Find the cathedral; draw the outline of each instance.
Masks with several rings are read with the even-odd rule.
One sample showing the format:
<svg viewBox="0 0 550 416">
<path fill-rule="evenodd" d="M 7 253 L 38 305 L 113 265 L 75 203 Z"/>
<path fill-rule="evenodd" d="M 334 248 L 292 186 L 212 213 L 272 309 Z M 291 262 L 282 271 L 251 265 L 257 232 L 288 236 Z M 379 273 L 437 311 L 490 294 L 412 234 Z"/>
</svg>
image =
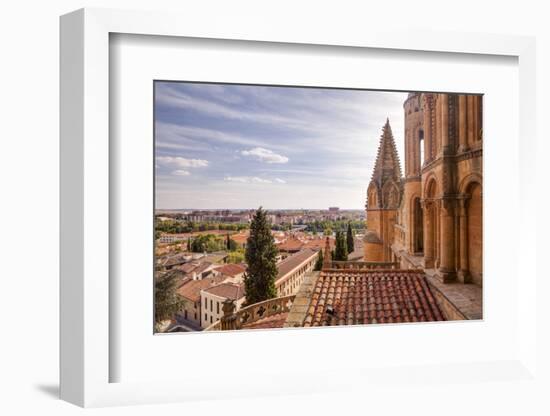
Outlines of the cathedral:
<svg viewBox="0 0 550 416">
<path fill-rule="evenodd" d="M 384 125 L 370 184 L 367 189 L 365 249 L 364 258 L 366 262 L 394 263 L 398 269 L 423 269 L 443 283 L 457 282 L 474 284 L 481 287 L 483 278 L 482 257 L 482 97 L 478 95 L 423 93 L 410 93 L 404 103 L 405 136 L 404 175 L 401 167 L 389 120 Z"/>
<path fill-rule="evenodd" d="M 326 238 L 321 271 L 307 272 L 296 294 L 276 298 L 250 305 L 236 313 L 228 312 L 208 330 L 379 324 L 483 319 L 482 210 L 482 97 L 477 95 L 410 93 L 404 103 L 405 138 L 404 173 L 401 167 L 389 120 L 384 124 L 370 183 L 367 188 L 366 221 L 363 261 L 336 261 L 332 259 L 329 238 Z"/>
</svg>

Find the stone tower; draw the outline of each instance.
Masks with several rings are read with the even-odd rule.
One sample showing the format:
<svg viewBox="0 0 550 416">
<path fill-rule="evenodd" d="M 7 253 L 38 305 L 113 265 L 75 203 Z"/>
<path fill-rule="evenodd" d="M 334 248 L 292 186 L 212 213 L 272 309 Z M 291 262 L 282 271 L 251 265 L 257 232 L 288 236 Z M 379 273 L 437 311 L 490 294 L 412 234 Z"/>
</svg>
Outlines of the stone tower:
<svg viewBox="0 0 550 416">
<path fill-rule="evenodd" d="M 423 256 L 423 218 L 421 205 L 422 195 L 421 191 L 422 177 L 422 167 L 424 159 L 424 118 L 423 105 L 421 93 L 409 93 L 407 98 L 403 105 L 404 109 L 405 133 L 405 177 L 403 191 L 402 216 L 400 220 L 404 230 L 411 230 L 411 232 L 404 232 L 400 239 L 406 251 L 414 255 Z"/>
<path fill-rule="evenodd" d="M 367 220 L 367 230 L 365 236 L 365 261 L 382 262 L 389 262 L 394 260 L 391 249 L 394 233 L 394 227 L 402 197 L 402 184 L 400 163 L 389 120 L 384 125 L 380 141 L 377 156 L 371 180 L 367 190 L 366 216 Z"/>
</svg>

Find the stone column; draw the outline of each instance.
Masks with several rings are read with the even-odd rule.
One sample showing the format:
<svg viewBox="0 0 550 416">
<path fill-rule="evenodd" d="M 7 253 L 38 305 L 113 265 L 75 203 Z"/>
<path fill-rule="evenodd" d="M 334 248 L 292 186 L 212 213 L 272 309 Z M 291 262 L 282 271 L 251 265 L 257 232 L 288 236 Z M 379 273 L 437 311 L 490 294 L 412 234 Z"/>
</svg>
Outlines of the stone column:
<svg viewBox="0 0 550 416">
<path fill-rule="evenodd" d="M 434 268 L 434 239 L 433 241 L 434 227 L 435 225 L 433 219 L 433 201 L 425 199 L 422 200 L 422 204 L 424 219 L 424 228 L 423 232 L 424 244 L 424 268 Z"/>
<path fill-rule="evenodd" d="M 467 205 L 467 200 L 465 197 L 461 197 L 458 201 L 459 219 L 459 234 L 460 256 L 460 265 L 458 275 L 458 279 L 463 283 L 468 283 L 472 280 L 469 272 L 468 251 L 468 221 L 466 205 Z"/>
<path fill-rule="evenodd" d="M 449 131 L 449 115 L 448 94 L 441 94 L 440 97 L 441 105 L 440 103 L 441 115 L 441 136 L 442 154 L 450 154 Z"/>
<path fill-rule="evenodd" d="M 475 96 L 471 95 L 467 95 L 467 145 L 472 146 L 475 142 L 475 126 L 474 122 L 475 112 L 475 108 L 474 104 L 475 100 Z"/>
<path fill-rule="evenodd" d="M 468 129 L 467 122 L 468 124 L 467 113 L 467 100 L 465 95 L 459 95 L 458 101 L 459 117 L 458 135 L 459 137 L 459 152 L 464 152 L 468 150 Z"/>
<path fill-rule="evenodd" d="M 456 280 L 454 240 L 454 206 L 455 200 L 450 198 L 444 198 L 441 200 L 440 217 L 440 264 L 437 273 L 444 283 L 451 282 Z"/>
</svg>

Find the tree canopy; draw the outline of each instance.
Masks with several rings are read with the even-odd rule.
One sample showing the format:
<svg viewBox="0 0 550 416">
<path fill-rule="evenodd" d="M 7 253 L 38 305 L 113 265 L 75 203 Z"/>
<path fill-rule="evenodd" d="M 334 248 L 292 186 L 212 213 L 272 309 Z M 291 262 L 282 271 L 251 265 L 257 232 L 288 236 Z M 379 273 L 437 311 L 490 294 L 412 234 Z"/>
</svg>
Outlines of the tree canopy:
<svg viewBox="0 0 550 416">
<path fill-rule="evenodd" d="M 172 319 L 176 313 L 182 309 L 184 305 L 184 299 L 178 294 L 177 289 L 179 285 L 179 278 L 176 272 L 171 271 L 163 274 L 156 275 L 154 292 L 155 294 L 155 326 L 165 320 Z"/>
<path fill-rule="evenodd" d="M 252 304 L 276 297 L 275 280 L 278 272 L 276 264 L 277 249 L 270 228 L 271 228 L 265 211 L 260 207 L 255 213 L 250 226 L 250 234 L 247 241 L 245 255 L 245 259 L 248 266 L 247 273 L 244 278 L 245 288 L 246 304 Z"/>
<path fill-rule="evenodd" d="M 348 257 L 348 252 L 346 240 L 344 236 L 344 233 L 340 231 L 339 230 L 336 234 L 336 242 L 334 253 L 334 260 L 337 261 L 347 261 Z"/>
<path fill-rule="evenodd" d="M 350 253 L 354 251 L 355 250 L 354 245 L 354 240 L 352 228 L 350 223 L 348 223 L 346 239 L 347 247 L 347 252 Z"/>
</svg>

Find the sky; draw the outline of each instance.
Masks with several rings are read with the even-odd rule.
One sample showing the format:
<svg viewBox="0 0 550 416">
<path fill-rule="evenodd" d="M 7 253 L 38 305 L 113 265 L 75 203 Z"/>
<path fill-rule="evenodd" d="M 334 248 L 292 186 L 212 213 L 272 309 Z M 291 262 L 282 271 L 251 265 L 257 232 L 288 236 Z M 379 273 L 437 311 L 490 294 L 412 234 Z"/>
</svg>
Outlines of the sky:
<svg viewBox="0 0 550 416">
<path fill-rule="evenodd" d="M 169 82 L 155 81 L 155 133 L 156 209 L 250 209 L 262 206 L 266 209 L 326 209 L 330 206 L 337 206 L 343 209 L 364 209 L 366 190 L 370 179 L 383 126 L 389 118 L 401 161 L 403 161 L 403 136 L 404 124 L 403 103 L 408 93 L 374 91 Z"/>
</svg>

